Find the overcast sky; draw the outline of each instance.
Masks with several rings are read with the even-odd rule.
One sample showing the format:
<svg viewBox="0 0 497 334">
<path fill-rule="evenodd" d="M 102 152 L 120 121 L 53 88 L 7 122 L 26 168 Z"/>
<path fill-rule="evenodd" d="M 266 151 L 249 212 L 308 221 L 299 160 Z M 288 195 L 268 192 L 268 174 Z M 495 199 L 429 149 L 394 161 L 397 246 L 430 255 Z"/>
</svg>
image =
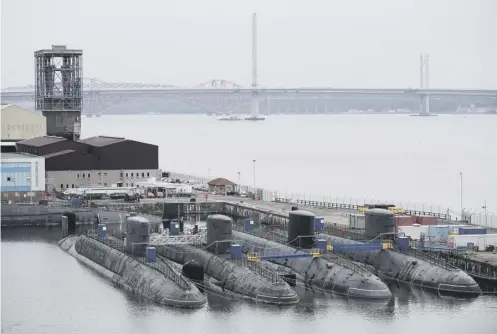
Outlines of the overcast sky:
<svg viewBox="0 0 497 334">
<path fill-rule="evenodd" d="M 1 71 L 2 87 L 30 84 L 34 81 L 33 50 L 48 48 L 54 43 L 84 50 L 84 76 L 111 82 L 132 82 L 159 83 L 191 86 L 213 79 L 226 79 L 248 87 L 251 80 L 251 14 L 257 11 L 259 24 L 259 85 L 264 86 L 397 87 L 419 87 L 419 53 L 430 53 L 430 87 L 435 88 L 497 88 L 497 0 L 253 0 L 249 1 L 233 0 L 1 0 Z"/>
</svg>

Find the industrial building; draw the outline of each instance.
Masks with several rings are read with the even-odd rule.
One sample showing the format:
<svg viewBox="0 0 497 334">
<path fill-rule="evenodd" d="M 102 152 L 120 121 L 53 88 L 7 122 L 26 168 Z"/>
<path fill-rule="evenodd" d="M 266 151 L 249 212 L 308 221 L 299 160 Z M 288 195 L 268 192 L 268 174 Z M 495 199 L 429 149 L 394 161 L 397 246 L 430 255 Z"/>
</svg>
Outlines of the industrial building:
<svg viewBox="0 0 497 334">
<path fill-rule="evenodd" d="M 133 187 L 136 182 L 145 181 L 152 177 L 159 177 L 159 167 L 158 146 L 118 137 L 97 136 L 81 140 L 72 140 L 60 137 L 54 137 L 44 136 L 23 141 L 16 143 L 18 151 L 45 157 L 47 187 L 62 190 L 69 188 L 97 186 L 110 186 L 114 184 L 125 187 Z"/>
<path fill-rule="evenodd" d="M 45 186 L 45 158 L 25 153 L 1 153 L 1 186 L 2 202 L 9 201 L 32 201 L 44 198 Z"/>
<path fill-rule="evenodd" d="M 1 105 L 1 141 L 18 141 L 42 136 L 46 136 L 47 132 L 46 119 L 42 114 L 31 111 L 12 104 L 7 104 L 5 105 Z"/>
</svg>

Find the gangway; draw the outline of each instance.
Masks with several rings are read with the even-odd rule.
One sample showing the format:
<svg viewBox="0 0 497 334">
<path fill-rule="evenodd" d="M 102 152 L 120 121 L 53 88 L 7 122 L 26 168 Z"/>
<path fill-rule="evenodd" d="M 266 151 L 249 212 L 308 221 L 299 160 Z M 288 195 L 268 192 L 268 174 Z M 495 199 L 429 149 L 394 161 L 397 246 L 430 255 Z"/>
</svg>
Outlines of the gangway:
<svg viewBox="0 0 497 334">
<path fill-rule="evenodd" d="M 332 245 L 330 250 L 334 252 L 341 253 L 363 252 L 372 251 L 383 250 L 381 249 L 391 248 L 391 245 L 386 243 L 381 243 L 377 242 L 379 243 L 349 244 L 341 243 L 337 243 Z"/>
<path fill-rule="evenodd" d="M 314 258 L 321 257 L 321 254 L 319 250 L 313 250 L 312 252 L 308 253 L 278 254 L 264 255 L 260 255 L 256 253 L 248 253 L 247 256 L 247 260 L 250 262 L 259 262 L 262 260 L 273 260 L 280 259 L 301 258 L 307 258 L 311 257 Z"/>
<path fill-rule="evenodd" d="M 187 244 L 194 245 L 199 245 L 203 243 L 205 239 L 205 234 L 197 234 L 175 235 L 171 235 L 163 233 L 164 234 L 154 234 L 150 235 L 150 238 L 148 244 L 156 246 L 167 245 L 183 245 Z"/>
</svg>

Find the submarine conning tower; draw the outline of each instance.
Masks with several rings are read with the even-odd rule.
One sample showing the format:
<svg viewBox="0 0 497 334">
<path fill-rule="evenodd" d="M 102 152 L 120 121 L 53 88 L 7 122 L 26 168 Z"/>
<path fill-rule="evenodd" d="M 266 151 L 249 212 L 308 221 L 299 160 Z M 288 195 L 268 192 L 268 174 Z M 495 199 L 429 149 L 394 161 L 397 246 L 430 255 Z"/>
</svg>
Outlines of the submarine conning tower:
<svg viewBox="0 0 497 334">
<path fill-rule="evenodd" d="M 140 216 L 130 216 L 126 217 L 125 230 L 126 228 L 125 236 L 125 252 L 132 255 L 139 256 L 145 256 L 146 246 L 147 248 L 150 238 L 150 234 L 154 233 L 158 231 L 158 227 L 161 223 L 152 222 L 148 219 Z"/>
<path fill-rule="evenodd" d="M 386 234 L 392 237 L 395 230 L 394 225 L 394 213 L 388 210 L 379 208 L 375 208 L 369 210 L 365 212 L 365 237 L 372 239 L 376 238 L 380 235 Z"/>
<path fill-rule="evenodd" d="M 315 224 L 314 226 L 315 215 L 310 212 L 302 210 L 294 210 L 289 212 L 288 233 L 288 239 L 287 241 L 291 246 L 299 248 L 310 249 L 314 247 Z"/>
<path fill-rule="evenodd" d="M 219 214 L 215 214 L 207 217 L 207 232 L 206 237 L 207 249 L 211 252 L 217 254 L 221 254 L 228 253 L 230 250 L 232 238 L 232 219 L 227 216 Z"/>
</svg>

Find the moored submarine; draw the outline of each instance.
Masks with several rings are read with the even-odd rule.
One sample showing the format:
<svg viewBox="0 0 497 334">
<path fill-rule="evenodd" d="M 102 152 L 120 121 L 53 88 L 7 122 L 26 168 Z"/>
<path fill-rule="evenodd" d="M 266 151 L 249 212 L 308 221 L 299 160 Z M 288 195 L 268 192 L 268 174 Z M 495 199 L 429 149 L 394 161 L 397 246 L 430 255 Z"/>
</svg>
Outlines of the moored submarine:
<svg viewBox="0 0 497 334">
<path fill-rule="evenodd" d="M 267 258 L 271 261 L 289 268 L 305 278 L 307 283 L 325 291 L 356 298 L 371 299 L 389 299 L 392 295 L 386 284 L 373 274 L 334 263 L 322 257 L 305 257 L 309 252 L 302 250 L 297 250 L 296 247 L 308 249 L 314 247 L 315 237 L 314 231 L 315 215 L 309 212 L 298 210 L 289 211 L 288 236 L 287 242 L 295 247 L 285 245 L 242 232 L 234 231 L 233 236 L 242 246 L 245 253 L 257 253 L 262 258 Z M 326 253 L 326 248 L 320 250 Z"/>
<path fill-rule="evenodd" d="M 361 242 L 324 234 L 318 236 L 327 240 L 334 248 L 352 247 L 347 253 L 356 260 L 373 266 L 379 276 L 383 279 L 407 283 L 425 289 L 430 289 L 443 294 L 472 297 L 480 295 L 482 290 L 473 278 L 460 269 L 439 263 L 429 258 L 423 259 L 408 254 L 409 242 L 407 237 L 396 237 L 395 241 L 399 247 L 399 251 L 392 249 L 359 250 L 353 251 L 354 246 L 358 249 L 364 245 L 371 245 L 375 241 L 366 244 Z M 382 209 L 374 209 L 367 212 L 365 225 L 366 229 L 365 234 L 367 238 L 373 239 L 380 235 L 387 235 L 393 238 L 394 234 L 394 216 L 392 212 Z"/>
<path fill-rule="evenodd" d="M 98 236 L 88 235 L 69 235 L 58 242 L 60 248 L 94 271 L 105 277 L 121 288 L 137 294 L 163 305 L 184 308 L 200 308 L 206 303 L 206 298 L 195 285 L 165 261 L 155 256 L 155 249 L 148 247 L 147 252 L 147 260 L 151 265 L 146 264 L 135 257 L 127 254 L 106 244 L 107 238 L 105 224 L 99 224 L 98 229 Z M 152 228 L 148 220 L 141 217 L 128 217 L 127 222 L 128 229 L 127 238 L 142 239 L 148 233 L 142 233 Z M 66 214 L 67 222 L 63 218 L 62 225 L 69 233 L 75 230 L 75 214 Z M 124 246 L 128 254 L 130 250 L 136 255 L 140 255 L 142 244 L 135 249 L 133 243 Z"/>
<path fill-rule="evenodd" d="M 205 273 L 220 282 L 222 290 L 227 290 L 244 298 L 270 304 L 286 305 L 298 303 L 299 298 L 296 292 L 286 283 L 282 280 L 275 281 L 252 270 L 250 266 L 242 266 L 242 262 L 230 258 L 242 259 L 241 245 L 234 244 L 232 234 L 232 219 L 223 215 L 210 215 L 207 219 L 206 249 L 201 248 L 187 244 L 177 245 L 162 245 L 157 247 L 158 254 L 183 265 L 195 262 L 203 266 Z M 174 222 L 170 226 L 174 229 Z"/>
</svg>

